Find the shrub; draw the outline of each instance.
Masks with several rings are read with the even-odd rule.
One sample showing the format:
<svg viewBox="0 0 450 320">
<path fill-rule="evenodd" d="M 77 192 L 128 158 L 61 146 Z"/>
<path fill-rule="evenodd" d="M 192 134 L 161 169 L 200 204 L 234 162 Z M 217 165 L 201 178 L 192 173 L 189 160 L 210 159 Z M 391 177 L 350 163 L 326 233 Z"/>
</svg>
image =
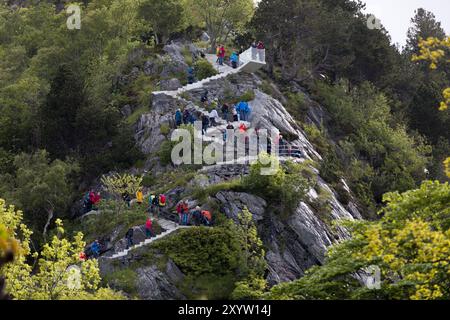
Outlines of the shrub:
<svg viewBox="0 0 450 320">
<path fill-rule="evenodd" d="M 249 90 L 244 93 L 244 94 L 239 97 L 239 101 L 243 101 L 247 102 L 251 101 L 255 99 L 255 94 L 253 90 Z"/>
<path fill-rule="evenodd" d="M 292 211 L 305 196 L 309 188 L 310 182 L 303 177 L 303 171 L 307 170 L 305 164 L 296 164 L 288 161 L 283 168 L 278 164 L 278 167 L 272 175 L 262 175 L 261 172 L 266 166 L 259 161 L 251 165 L 249 175 L 244 178 L 243 183 L 243 187 L 260 195 L 270 202 L 281 205 L 283 209 L 286 209 Z M 273 161 L 278 162 L 278 159 L 272 159 L 270 160 Z M 267 155 L 266 157 L 272 157 Z"/>
<path fill-rule="evenodd" d="M 217 74 L 217 72 L 213 66 L 206 60 L 202 59 L 201 59 L 196 62 L 194 67 L 196 71 L 196 75 L 198 80 L 200 80 L 213 76 Z"/>
<path fill-rule="evenodd" d="M 160 125 L 160 131 L 162 135 L 166 136 L 170 133 L 170 129 L 171 130 L 169 125 L 165 123 L 164 123 Z"/>
<path fill-rule="evenodd" d="M 238 239 L 231 228 L 225 227 L 217 227 L 213 228 L 201 227 L 191 227 L 193 228 L 183 230 L 171 237 L 162 239 L 161 241 L 155 243 L 154 246 L 170 257 L 180 268 L 182 272 L 189 275 L 198 276 L 205 274 L 214 274 L 217 276 L 227 275 L 231 272 L 237 272 L 242 258 L 241 246 Z"/>
</svg>

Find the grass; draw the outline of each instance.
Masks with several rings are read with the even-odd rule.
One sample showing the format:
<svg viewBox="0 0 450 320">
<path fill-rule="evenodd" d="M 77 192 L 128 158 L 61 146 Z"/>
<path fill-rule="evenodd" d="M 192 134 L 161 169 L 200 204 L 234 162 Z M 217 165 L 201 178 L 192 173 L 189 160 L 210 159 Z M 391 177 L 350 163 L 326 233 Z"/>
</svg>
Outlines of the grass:
<svg viewBox="0 0 450 320">
<path fill-rule="evenodd" d="M 193 62 L 192 55 L 189 49 L 186 46 L 182 48 L 181 54 L 182 54 L 185 61 L 187 65 L 192 66 L 193 66 Z"/>
<path fill-rule="evenodd" d="M 103 276 L 103 282 L 107 284 L 116 290 L 120 290 L 127 293 L 133 297 L 136 297 L 138 293 L 137 286 L 137 275 L 135 271 L 129 268 L 117 270 Z"/>
<path fill-rule="evenodd" d="M 149 108 L 146 106 L 142 106 L 134 110 L 134 111 L 131 115 L 127 117 L 126 122 L 127 124 L 132 125 L 136 123 L 140 118 L 142 115 L 149 111 Z"/>
<path fill-rule="evenodd" d="M 242 191 L 242 182 L 240 178 L 238 178 L 233 180 L 211 185 L 203 188 L 201 187 L 194 187 L 192 193 L 193 197 L 203 202 L 207 200 L 207 198 L 211 196 L 215 196 L 218 192 L 223 191 Z"/>
</svg>

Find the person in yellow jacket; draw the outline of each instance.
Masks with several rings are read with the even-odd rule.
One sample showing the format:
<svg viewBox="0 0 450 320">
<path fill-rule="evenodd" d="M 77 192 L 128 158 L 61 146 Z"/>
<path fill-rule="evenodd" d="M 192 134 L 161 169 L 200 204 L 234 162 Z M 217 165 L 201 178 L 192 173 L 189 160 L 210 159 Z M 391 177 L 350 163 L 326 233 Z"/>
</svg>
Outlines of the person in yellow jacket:
<svg viewBox="0 0 450 320">
<path fill-rule="evenodd" d="M 142 190 L 138 190 L 136 193 L 137 204 L 138 203 L 140 206 L 143 202 L 143 195 Z"/>
</svg>

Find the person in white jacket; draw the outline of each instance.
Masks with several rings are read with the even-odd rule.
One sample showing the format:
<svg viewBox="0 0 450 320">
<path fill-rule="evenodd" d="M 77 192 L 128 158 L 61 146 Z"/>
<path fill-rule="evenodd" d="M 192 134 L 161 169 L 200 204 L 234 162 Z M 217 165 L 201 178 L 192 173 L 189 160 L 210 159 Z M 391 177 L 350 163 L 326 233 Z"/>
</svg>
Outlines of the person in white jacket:
<svg viewBox="0 0 450 320">
<path fill-rule="evenodd" d="M 210 111 L 209 116 L 210 120 L 210 124 L 211 126 L 215 126 L 217 125 L 216 120 L 219 116 L 217 111 L 216 109 L 212 109 L 214 110 Z"/>
</svg>

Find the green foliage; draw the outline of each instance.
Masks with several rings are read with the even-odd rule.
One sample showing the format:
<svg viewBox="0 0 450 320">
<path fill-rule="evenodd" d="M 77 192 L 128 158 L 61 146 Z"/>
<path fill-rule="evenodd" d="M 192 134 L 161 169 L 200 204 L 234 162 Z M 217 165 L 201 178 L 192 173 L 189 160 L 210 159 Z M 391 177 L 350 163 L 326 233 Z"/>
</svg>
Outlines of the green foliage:
<svg viewBox="0 0 450 320">
<path fill-rule="evenodd" d="M 305 100 L 305 96 L 303 93 L 299 92 L 300 93 L 289 93 L 285 96 L 287 96 L 287 101 L 286 108 L 291 114 L 294 118 L 301 119 L 301 120 L 305 119 L 306 112 L 308 111 L 308 106 Z"/>
<path fill-rule="evenodd" d="M 211 38 L 210 43 L 212 49 L 215 49 L 216 44 L 226 41 L 230 35 L 230 30 L 241 31 L 244 29 L 246 23 L 251 19 L 254 8 L 254 4 L 252 0 L 220 0 L 216 1 L 202 0 L 187 0 L 186 2 L 190 17 L 193 23 L 205 26 L 208 34 Z"/>
<path fill-rule="evenodd" d="M 147 0 L 139 3 L 139 15 L 147 21 L 156 35 L 155 39 L 157 43 L 165 43 L 171 33 L 181 30 L 184 24 L 185 15 L 183 1 L 179 0 Z"/>
<path fill-rule="evenodd" d="M 311 268 L 302 279 L 276 286 L 264 297 L 270 299 L 448 299 L 450 293 L 448 289 L 449 275 L 449 264 L 448 259 L 450 248 L 449 215 L 450 185 L 437 182 L 425 181 L 419 189 L 406 192 L 402 194 L 397 192 L 386 194 L 384 199 L 387 203 L 386 207 L 380 212 L 383 216 L 379 221 L 373 222 L 362 221 L 349 224 L 352 234 L 350 239 L 335 245 L 329 249 L 328 256 L 323 266 Z M 355 274 L 372 265 L 378 266 L 381 271 L 381 290 L 370 290 L 356 280 Z"/>
<path fill-rule="evenodd" d="M 324 127 L 317 128 L 314 124 L 305 124 L 304 123 L 303 128 L 306 133 L 308 137 L 308 139 L 317 149 L 321 154 L 326 154 L 328 151 L 330 147 L 329 143 L 327 140 Z"/>
<path fill-rule="evenodd" d="M 335 86 L 329 86 L 323 83 L 318 83 L 316 88 L 318 97 L 324 104 L 332 115 L 334 133 L 342 137 L 340 146 L 349 160 L 344 169 L 352 188 L 358 189 L 358 185 L 365 184 L 363 189 L 367 189 L 371 192 L 361 198 L 373 198 L 379 203 L 383 193 L 392 190 L 404 191 L 415 187 L 424 177 L 424 169 L 428 162 L 428 156 L 431 150 L 424 142 L 422 138 L 409 136 L 404 126 L 391 124 L 394 120 L 391 114 L 386 97 L 366 82 L 360 86 L 349 91 L 347 83 L 343 82 Z M 323 168 L 330 180 L 336 180 L 337 176 L 332 174 L 334 157 L 331 153 L 332 158 L 325 159 L 328 163 L 322 164 Z"/>
<path fill-rule="evenodd" d="M 32 226 L 36 236 L 39 237 L 46 233 L 48 225 L 54 216 L 62 217 L 71 203 L 74 195 L 74 190 L 72 182 L 73 175 L 79 170 L 77 164 L 69 160 L 65 162 L 60 160 L 49 161 L 48 153 L 44 150 L 31 154 L 22 154 L 15 156 L 13 164 L 14 168 L 13 173 L 9 173 L 3 174 L 0 178 L 0 193 L 9 201 L 13 201 L 25 211 L 25 221 Z"/>
<path fill-rule="evenodd" d="M 104 175 L 100 178 L 103 186 L 107 191 L 115 195 L 117 199 L 120 199 L 123 194 L 128 193 L 129 195 L 133 195 L 141 188 L 142 180 L 142 176 L 138 176 L 132 175 L 126 173 L 122 174 L 116 173 L 108 176 Z"/>
<path fill-rule="evenodd" d="M 204 274 L 212 273 L 218 275 L 225 275 L 232 271 L 236 271 L 239 266 L 241 256 L 240 243 L 231 230 L 223 227 L 217 228 L 194 227 L 187 230 L 183 230 L 169 238 L 165 238 L 155 244 L 155 247 L 159 249 L 170 257 L 180 268 L 185 273 L 198 276 Z M 184 245 L 180 246 L 181 242 Z"/>
<path fill-rule="evenodd" d="M 244 93 L 244 94 L 239 97 L 239 101 L 242 101 L 249 102 L 255 99 L 255 94 L 253 90 L 249 90 Z"/>
<path fill-rule="evenodd" d="M 242 191 L 244 190 L 241 179 L 233 179 L 235 180 L 226 181 L 215 184 L 212 184 L 206 187 L 198 187 L 193 189 L 192 196 L 196 199 L 202 201 L 206 201 L 207 198 L 211 196 L 215 196 L 218 192 L 223 191 Z"/>
<path fill-rule="evenodd" d="M 171 130 L 169 125 L 167 124 L 161 124 L 160 126 L 160 130 L 161 134 L 164 134 L 162 135 L 166 136 L 170 133 L 170 129 Z"/>
<path fill-rule="evenodd" d="M 262 157 L 268 157 L 256 162 L 251 166 L 249 175 L 244 178 L 243 183 L 243 188 L 262 196 L 271 203 L 281 205 L 284 210 L 288 213 L 292 211 L 305 196 L 311 182 L 302 176 L 309 170 L 306 164 L 296 164 L 291 162 L 287 162 L 284 167 L 281 167 L 277 159 L 267 156 Z M 261 174 L 262 169 L 270 167 L 270 163 L 276 163 L 274 174 L 265 175 Z M 269 158 L 271 162 L 266 162 Z M 269 165 L 262 164 L 269 163 Z"/>
<path fill-rule="evenodd" d="M 110 284 L 113 289 L 125 292 L 130 295 L 133 296 L 137 295 L 137 290 L 136 286 L 137 280 L 137 275 L 135 271 L 129 268 L 125 269 L 117 270 L 113 272 L 106 275 L 103 279 L 104 282 Z"/>
<path fill-rule="evenodd" d="M 5 275 L 7 292 L 16 299 L 23 300 L 55 300 L 78 299 L 86 300 L 101 299 L 124 299 L 122 295 L 107 288 L 103 288 L 99 286 L 101 280 L 99 275 L 98 262 L 93 259 L 81 261 L 78 255 L 84 250 L 85 244 L 82 233 L 77 233 L 71 241 L 63 236 L 65 232 L 61 220 L 56 219 L 57 234 L 47 243 L 43 247 L 41 253 L 32 253 L 30 237 L 32 233 L 22 221 L 23 216 L 21 211 L 15 211 L 13 206 L 6 208 L 4 200 L 0 200 L 0 225 L 6 227 L 9 234 L 14 235 L 20 244 L 15 260 L 11 263 L 4 266 L 0 269 L 1 274 Z M 28 264 L 28 259 L 35 259 L 35 264 Z"/>
<path fill-rule="evenodd" d="M 165 140 L 161 145 L 160 149 L 158 152 L 158 154 L 161 164 L 165 166 L 166 166 L 173 163 L 172 162 L 171 155 L 173 147 L 178 143 L 173 142 L 169 140 Z"/>
<path fill-rule="evenodd" d="M 195 63 L 194 68 L 196 72 L 196 76 L 199 81 L 217 74 L 217 72 L 215 69 L 207 60 L 203 59 L 200 59 Z"/>
</svg>

